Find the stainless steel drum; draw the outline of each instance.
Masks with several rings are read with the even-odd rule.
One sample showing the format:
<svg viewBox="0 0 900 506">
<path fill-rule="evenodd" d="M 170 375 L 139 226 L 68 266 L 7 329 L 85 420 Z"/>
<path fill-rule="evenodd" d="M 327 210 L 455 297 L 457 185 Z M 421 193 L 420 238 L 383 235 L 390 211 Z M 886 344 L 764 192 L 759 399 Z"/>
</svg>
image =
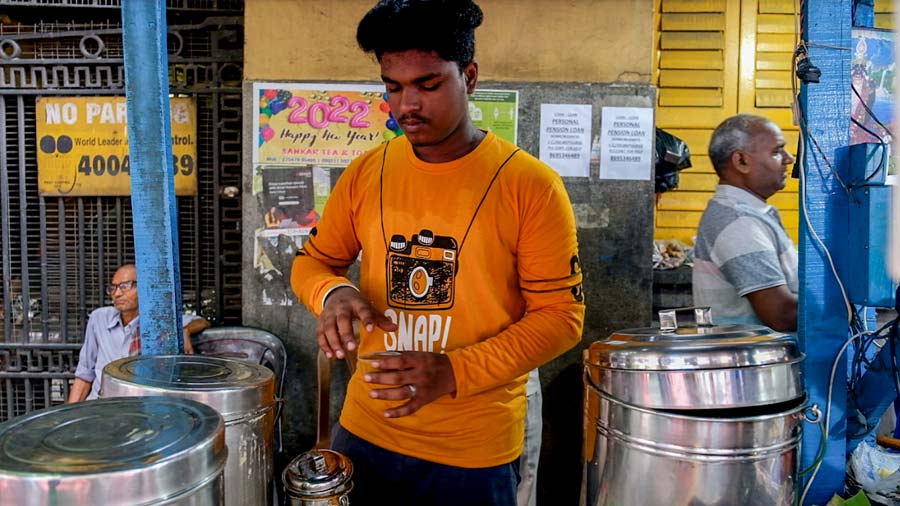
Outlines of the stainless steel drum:
<svg viewBox="0 0 900 506">
<path fill-rule="evenodd" d="M 591 345 L 584 355 L 584 463 L 582 505 L 705 506 L 794 505 L 798 498 L 798 448 L 806 412 L 801 364 L 804 357 L 793 337 L 760 326 L 707 324 L 684 328 L 622 330 Z"/>
<path fill-rule="evenodd" d="M 225 504 L 229 506 L 266 506 L 271 504 L 271 481 L 273 477 L 273 440 L 275 395 L 275 375 L 266 367 L 249 362 L 208 356 L 188 355 L 169 356 L 137 356 L 124 358 L 110 363 L 104 369 L 101 385 L 100 398 L 164 395 L 195 400 L 211 406 L 223 416 L 225 425 L 225 440 L 230 453 L 225 470 Z"/>
<path fill-rule="evenodd" d="M 177 506 L 224 505 L 223 472 L 227 455 L 222 417 L 213 409 L 195 401 L 162 397 L 139 398 L 98 400 L 47 408 L 0 424 L 0 505 L 41 505 L 74 506 L 86 505 L 131 506 L 158 505 Z"/>
</svg>

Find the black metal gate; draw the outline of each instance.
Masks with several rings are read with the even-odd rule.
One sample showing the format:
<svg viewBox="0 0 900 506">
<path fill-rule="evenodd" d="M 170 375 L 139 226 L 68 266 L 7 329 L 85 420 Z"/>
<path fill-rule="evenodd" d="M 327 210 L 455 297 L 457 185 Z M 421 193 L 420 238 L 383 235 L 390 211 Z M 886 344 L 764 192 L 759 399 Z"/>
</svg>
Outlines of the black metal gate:
<svg viewBox="0 0 900 506">
<path fill-rule="evenodd" d="M 134 260 L 131 206 L 129 197 L 42 197 L 38 194 L 35 100 L 41 96 L 124 95 L 120 0 L 0 0 L 0 252 L 2 256 L 0 322 L 0 421 L 65 401 L 90 311 L 109 303 L 103 289 L 117 265 Z M 240 324 L 241 314 L 241 93 L 243 41 L 242 0 L 168 0 L 170 93 L 195 99 L 197 106 L 197 159 L 198 196 L 178 198 L 179 230 L 184 311 L 198 313 L 219 324 Z"/>
</svg>

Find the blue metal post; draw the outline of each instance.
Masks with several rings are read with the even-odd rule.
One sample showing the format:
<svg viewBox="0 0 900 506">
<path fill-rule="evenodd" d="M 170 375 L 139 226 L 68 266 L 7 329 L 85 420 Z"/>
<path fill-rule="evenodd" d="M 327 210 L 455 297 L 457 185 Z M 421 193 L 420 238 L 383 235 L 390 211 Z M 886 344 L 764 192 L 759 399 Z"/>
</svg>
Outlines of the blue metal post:
<svg viewBox="0 0 900 506">
<path fill-rule="evenodd" d="M 807 356 L 805 366 L 807 386 L 811 400 L 829 413 L 827 452 L 804 504 L 825 504 L 835 492 L 841 491 L 845 473 L 846 425 L 846 353 L 837 364 L 830 405 L 826 405 L 830 378 L 836 355 L 848 338 L 848 320 L 845 302 L 822 247 L 802 218 L 806 218 L 832 256 L 839 276 L 846 280 L 846 239 L 848 235 L 848 196 L 837 177 L 847 180 L 849 153 L 850 86 L 851 0 L 806 0 L 802 11 L 803 39 L 810 43 L 809 58 L 822 71 L 821 82 L 801 85 L 800 103 L 806 122 L 806 155 L 802 168 L 806 179 L 805 205 L 801 205 L 800 248 L 801 283 L 798 316 L 798 336 Z M 806 468 L 815 460 L 821 434 L 810 426 L 804 432 L 801 461 Z"/>
<path fill-rule="evenodd" d="M 124 59 L 125 69 L 132 200 L 141 330 L 142 353 L 152 355 L 183 353 L 183 339 L 180 319 L 181 309 L 181 293 L 177 225 L 177 212 L 172 162 L 172 151 L 168 80 L 167 30 L 165 1 L 160 0 L 124 0 L 122 4 Z"/>
</svg>

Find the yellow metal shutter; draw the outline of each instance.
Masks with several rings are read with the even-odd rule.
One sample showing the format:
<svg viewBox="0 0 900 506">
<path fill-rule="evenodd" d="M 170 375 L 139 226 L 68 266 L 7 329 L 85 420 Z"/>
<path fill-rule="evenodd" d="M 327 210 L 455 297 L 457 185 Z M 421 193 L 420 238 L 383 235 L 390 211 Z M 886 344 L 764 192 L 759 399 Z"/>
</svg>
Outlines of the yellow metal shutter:
<svg viewBox="0 0 900 506">
<path fill-rule="evenodd" d="M 789 150 L 793 153 L 797 145 L 797 128 L 791 124 L 791 59 L 794 35 L 793 0 L 723 0 L 717 1 L 665 0 L 660 4 L 658 45 L 659 63 L 657 67 L 660 96 L 657 125 L 686 140 L 691 150 L 694 167 L 681 173 L 679 189 L 659 195 L 657 206 L 655 239 L 678 239 L 691 245 L 701 215 L 711 197 L 718 179 L 707 156 L 707 147 L 712 130 L 722 119 L 739 112 L 758 114 L 773 120 L 784 132 Z M 668 87 L 674 87 L 672 79 L 662 79 L 668 69 L 663 61 L 668 48 L 664 41 L 672 39 L 665 22 L 667 14 L 690 12 L 695 15 L 716 13 L 715 8 L 725 22 L 720 32 L 724 59 L 721 89 L 721 107 L 707 105 L 703 108 L 664 99 Z M 771 198 L 769 202 L 779 208 L 789 234 L 796 242 L 799 204 L 797 180 L 789 179 L 787 188 Z"/>
<path fill-rule="evenodd" d="M 737 79 L 739 55 L 740 0 L 662 0 L 658 5 L 657 17 L 655 78 L 658 88 L 657 125 L 684 140 L 691 150 L 693 167 L 681 173 L 679 189 L 661 194 L 657 202 L 655 238 L 660 239 L 678 239 L 690 245 L 701 214 L 713 192 L 717 178 L 706 154 L 709 137 L 714 127 L 725 118 L 737 112 Z"/>
<path fill-rule="evenodd" d="M 792 153 L 796 153 L 799 133 L 798 128 L 792 124 L 792 80 L 791 62 L 794 49 L 795 12 L 794 0 L 744 0 L 742 4 L 741 25 L 741 46 L 739 90 L 739 111 L 757 114 L 768 118 L 780 126 L 785 136 L 787 149 Z M 795 179 L 788 179 L 787 187 L 768 200 L 778 208 L 786 229 L 794 241 L 798 242 L 799 196 L 799 182 Z"/>
<path fill-rule="evenodd" d="M 876 0 L 875 5 L 875 27 L 885 29 L 895 29 L 895 18 L 894 16 L 895 10 L 894 0 Z"/>
</svg>

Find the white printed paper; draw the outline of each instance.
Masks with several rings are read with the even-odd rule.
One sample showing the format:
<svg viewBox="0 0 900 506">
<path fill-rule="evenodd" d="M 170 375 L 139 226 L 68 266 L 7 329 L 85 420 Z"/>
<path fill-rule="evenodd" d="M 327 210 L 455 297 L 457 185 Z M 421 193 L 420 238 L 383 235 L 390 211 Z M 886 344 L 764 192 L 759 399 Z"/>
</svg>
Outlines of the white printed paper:
<svg viewBox="0 0 900 506">
<path fill-rule="evenodd" d="M 649 108 L 619 107 L 603 107 L 601 117 L 601 136 L 600 179 L 649 180 L 652 174 L 651 170 L 653 162 L 653 146 L 655 139 L 655 130 L 653 124 L 653 110 Z"/>
<path fill-rule="evenodd" d="M 589 177 L 590 163 L 590 151 L 592 106 L 588 104 L 541 104 L 540 133 L 540 159 L 558 172 L 561 176 L 576 177 Z"/>
</svg>

